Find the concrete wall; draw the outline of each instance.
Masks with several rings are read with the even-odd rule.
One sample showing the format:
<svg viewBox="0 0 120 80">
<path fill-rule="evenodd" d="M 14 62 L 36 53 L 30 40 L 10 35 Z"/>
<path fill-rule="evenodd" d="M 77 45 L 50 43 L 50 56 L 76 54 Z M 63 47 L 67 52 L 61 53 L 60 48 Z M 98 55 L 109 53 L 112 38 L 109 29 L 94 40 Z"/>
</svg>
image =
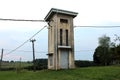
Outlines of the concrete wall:
<svg viewBox="0 0 120 80">
<path fill-rule="evenodd" d="M 66 46 L 66 35 L 65 31 L 67 28 L 68 32 L 68 46 L 72 47 L 70 48 L 64 48 L 65 51 L 66 49 L 69 53 L 68 58 L 69 56 L 68 60 L 69 58 L 68 62 L 69 60 L 69 68 L 74 68 L 74 39 L 73 24 L 73 17 L 71 16 L 59 14 L 56 14 L 51 17 L 50 25 L 48 29 L 48 69 L 54 69 L 58 70 L 56 69 L 61 69 L 60 64 L 60 60 L 61 50 L 63 50 L 63 48 L 58 48 L 59 45 L 60 47 L 60 29 L 64 30 L 63 31 L 63 45 L 61 46 Z M 68 24 L 62 23 L 61 24 L 60 19 L 66 19 L 68 20 Z M 51 67 L 50 62 L 50 60 L 49 55 L 52 55 L 53 57 L 53 64 Z"/>
</svg>

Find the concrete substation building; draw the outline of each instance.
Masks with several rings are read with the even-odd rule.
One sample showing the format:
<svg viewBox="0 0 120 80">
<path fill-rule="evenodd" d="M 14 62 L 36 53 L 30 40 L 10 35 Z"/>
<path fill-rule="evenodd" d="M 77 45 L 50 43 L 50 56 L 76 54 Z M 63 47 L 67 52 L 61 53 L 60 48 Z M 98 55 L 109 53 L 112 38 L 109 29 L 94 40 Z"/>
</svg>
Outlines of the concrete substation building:
<svg viewBox="0 0 120 80">
<path fill-rule="evenodd" d="M 74 62 L 74 34 L 73 19 L 74 18 L 76 17 L 78 13 L 76 12 L 69 11 L 53 8 L 48 12 L 48 13 L 44 19 L 48 22 L 49 27 L 48 28 L 48 55 L 47 53 L 48 57 L 48 69 L 58 70 L 61 69 L 70 69 L 75 67 Z"/>
</svg>

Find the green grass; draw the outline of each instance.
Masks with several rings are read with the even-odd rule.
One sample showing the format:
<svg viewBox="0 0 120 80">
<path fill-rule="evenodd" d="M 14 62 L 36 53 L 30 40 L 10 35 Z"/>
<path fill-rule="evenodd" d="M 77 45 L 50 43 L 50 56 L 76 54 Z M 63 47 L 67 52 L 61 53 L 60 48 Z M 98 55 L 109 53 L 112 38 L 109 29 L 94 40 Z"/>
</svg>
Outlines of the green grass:
<svg viewBox="0 0 120 80">
<path fill-rule="evenodd" d="M 61 70 L 57 71 L 49 70 L 35 71 L 37 72 L 27 71 L 22 71 L 21 73 L 17 73 L 14 71 L 1 71 L 0 74 L 0 80 L 120 80 L 120 66 L 109 66 L 105 67 L 93 67 L 83 68 L 79 68 L 71 70 Z"/>
</svg>

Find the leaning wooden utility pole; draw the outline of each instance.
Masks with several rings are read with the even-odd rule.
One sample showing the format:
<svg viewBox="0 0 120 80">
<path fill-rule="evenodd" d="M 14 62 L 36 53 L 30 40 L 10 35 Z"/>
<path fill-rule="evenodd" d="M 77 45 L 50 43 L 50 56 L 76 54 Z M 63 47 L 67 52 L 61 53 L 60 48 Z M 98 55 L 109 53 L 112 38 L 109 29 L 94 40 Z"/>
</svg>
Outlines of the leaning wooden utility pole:
<svg viewBox="0 0 120 80">
<path fill-rule="evenodd" d="M 33 54 L 33 65 L 34 73 L 36 71 L 36 67 L 35 60 L 35 55 L 34 42 L 37 40 L 33 39 L 29 41 L 32 42 Z"/>
<path fill-rule="evenodd" d="M 2 48 L 1 54 L 0 65 L 0 71 L 2 67 L 2 63 L 3 55 L 3 50 Z"/>
</svg>

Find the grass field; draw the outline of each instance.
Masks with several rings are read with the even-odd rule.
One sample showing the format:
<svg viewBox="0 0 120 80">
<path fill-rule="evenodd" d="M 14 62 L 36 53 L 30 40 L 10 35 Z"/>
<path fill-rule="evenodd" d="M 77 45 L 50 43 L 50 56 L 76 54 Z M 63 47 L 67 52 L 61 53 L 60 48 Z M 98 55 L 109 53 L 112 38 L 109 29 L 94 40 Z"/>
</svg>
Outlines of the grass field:
<svg viewBox="0 0 120 80">
<path fill-rule="evenodd" d="M 21 73 L 17 73 L 14 71 L 1 71 L 0 74 L 0 80 L 120 80 L 120 66 L 109 66 L 105 67 L 92 67 L 82 68 L 78 68 L 71 70 L 61 70 L 57 71 L 47 70 L 43 70 L 34 72 L 30 71 L 23 70 Z"/>
</svg>

